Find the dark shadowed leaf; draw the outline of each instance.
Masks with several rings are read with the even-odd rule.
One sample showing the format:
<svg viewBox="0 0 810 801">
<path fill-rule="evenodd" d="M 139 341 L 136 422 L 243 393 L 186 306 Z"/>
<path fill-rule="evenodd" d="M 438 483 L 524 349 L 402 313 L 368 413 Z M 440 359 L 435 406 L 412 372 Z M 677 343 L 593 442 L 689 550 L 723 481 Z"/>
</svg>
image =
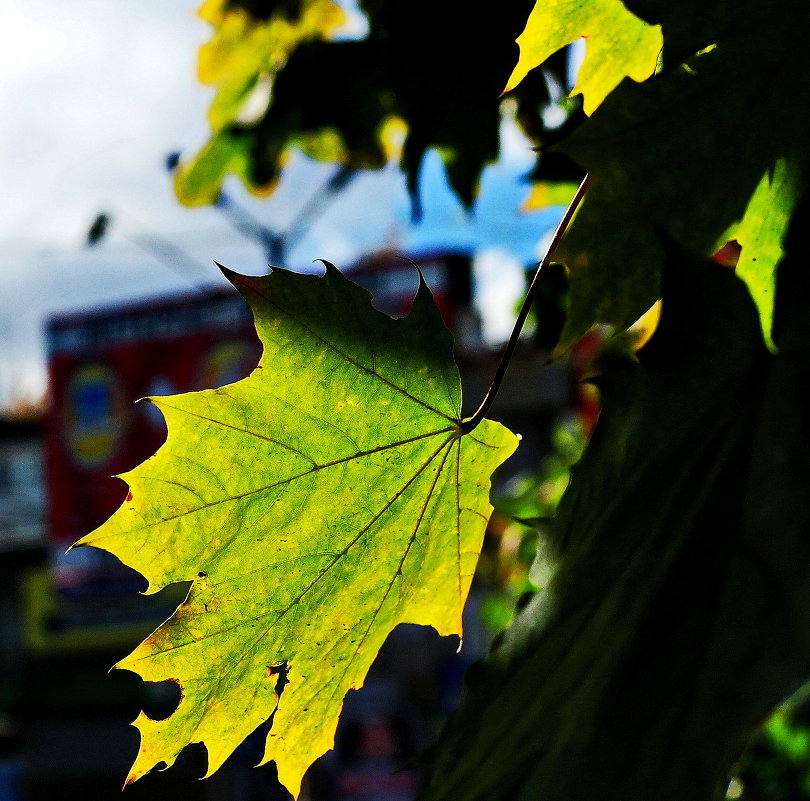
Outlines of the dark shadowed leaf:
<svg viewBox="0 0 810 801">
<path fill-rule="evenodd" d="M 424 801 L 571 801 L 709 801 L 719 796 L 731 762 L 756 722 L 810 670 L 806 514 L 792 524 L 793 509 L 810 476 L 806 439 L 799 445 L 790 422 L 797 414 L 795 391 L 781 401 L 779 372 L 762 343 L 756 310 L 743 283 L 728 270 L 674 251 L 666 259 L 663 312 L 659 328 L 636 362 L 629 361 L 598 380 L 605 404 L 595 433 L 561 503 L 550 537 L 559 566 L 548 591 L 536 597 L 469 680 L 460 713 L 447 725 L 431 758 L 434 773 Z M 769 436 L 780 409 L 781 443 Z M 780 457 L 765 451 L 775 444 Z M 779 503 L 765 496 L 777 491 Z"/>
</svg>

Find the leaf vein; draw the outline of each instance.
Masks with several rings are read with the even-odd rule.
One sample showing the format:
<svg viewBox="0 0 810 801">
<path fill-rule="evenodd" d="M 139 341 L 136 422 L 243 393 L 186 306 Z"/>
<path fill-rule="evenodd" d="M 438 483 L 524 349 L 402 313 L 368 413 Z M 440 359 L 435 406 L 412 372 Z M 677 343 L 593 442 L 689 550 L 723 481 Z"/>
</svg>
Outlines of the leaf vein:
<svg viewBox="0 0 810 801">
<path fill-rule="evenodd" d="M 153 651 L 137 660 L 150 659 L 160 654 L 169 652 L 234 630 L 240 627 L 260 620 L 271 615 L 277 616 L 269 628 L 265 629 L 250 647 L 255 647 L 277 622 L 296 606 L 300 601 L 328 572 L 368 531 L 391 506 L 424 471 L 442 450 L 454 440 L 453 436 L 443 442 L 397 492 L 394 496 L 386 501 L 382 509 L 357 534 L 311 582 L 307 587 L 282 610 L 272 609 L 219 630 L 185 642 L 172 645 L 157 651 Z M 446 454 L 428 495 L 428 502 L 446 460 Z M 413 541 L 413 536 L 406 547 L 406 553 Z M 421 524 L 422 516 L 421 514 L 417 526 Z M 238 580 L 242 577 L 238 576 L 231 580 Z M 218 586 L 228 582 L 223 580 Z"/>
<path fill-rule="evenodd" d="M 331 467 L 344 465 L 354 460 L 389 450 L 424 439 L 452 431 L 455 438 L 455 427 L 438 430 L 415 436 L 347 456 L 337 460 L 321 464 L 302 472 L 273 483 L 244 492 L 204 504 L 168 517 L 164 517 L 143 526 L 141 530 L 145 530 L 219 505 L 243 499 L 252 495 L 282 486 L 303 477 Z M 89 544 L 94 544 L 110 537 L 115 537 L 115 534 L 98 537 Z M 139 479 L 148 479 L 152 476 L 138 476 Z M 187 459 L 193 464 L 198 464 L 192 460 Z"/>
<path fill-rule="evenodd" d="M 353 366 L 365 373 L 374 377 L 417 404 L 448 420 L 458 422 L 457 420 L 432 406 L 378 373 L 372 369 L 359 362 L 327 340 L 268 295 L 258 290 L 255 286 L 250 289 L 273 307 L 284 314 L 305 331 Z"/>
<path fill-rule="evenodd" d="M 452 447 L 452 438 L 444 443 L 421 468 L 420 472 L 427 468 L 429 464 L 441 451 L 447 444 L 451 445 L 447 450 L 438 469 L 416 522 L 413 532 L 410 536 L 399 564 L 380 602 L 371 616 L 371 620 L 362 635 L 351 656 L 344 659 L 344 666 L 339 679 L 334 684 L 330 699 L 334 697 L 338 692 L 343 693 L 342 684 L 347 672 L 354 662 L 360 649 L 364 644 L 386 600 L 398 577 L 402 576 L 402 568 L 416 539 L 439 479 Z M 316 692 L 307 701 L 311 701 L 315 696 Z"/>
</svg>

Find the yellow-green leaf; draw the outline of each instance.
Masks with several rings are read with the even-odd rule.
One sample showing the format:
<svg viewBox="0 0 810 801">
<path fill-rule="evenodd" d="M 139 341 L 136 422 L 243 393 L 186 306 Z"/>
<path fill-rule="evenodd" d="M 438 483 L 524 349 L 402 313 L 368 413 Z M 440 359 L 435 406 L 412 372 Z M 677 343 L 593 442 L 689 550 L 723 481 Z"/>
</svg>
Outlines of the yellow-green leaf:
<svg viewBox="0 0 810 801">
<path fill-rule="evenodd" d="M 800 171 L 793 160 L 778 159 L 773 168 L 766 173 L 758 185 L 734 234 L 742 249 L 736 272 L 747 284 L 758 309 L 766 343 L 773 349 L 771 334 L 775 294 L 776 268 L 782 257 L 782 241 L 792 214 L 801 192 Z"/>
<path fill-rule="evenodd" d="M 216 203 L 221 191 L 223 180 L 228 172 L 234 172 L 243 177 L 249 168 L 249 149 L 251 141 L 249 134 L 229 129 L 224 129 L 215 133 L 193 160 L 180 164 L 174 175 L 175 193 L 182 204 L 189 206 L 198 206 Z"/>
<path fill-rule="evenodd" d="M 460 384 L 449 335 L 423 283 L 408 318 L 393 320 L 371 308 L 368 295 L 329 265 L 325 278 L 278 271 L 258 279 L 228 274 L 252 306 L 265 351 L 259 366 L 247 379 L 219 389 L 152 399 L 168 419 L 169 439 L 156 455 L 123 477 L 130 485 L 130 497 L 105 525 L 79 542 L 107 549 L 148 578 L 150 593 L 174 582 L 193 580 L 188 598 L 174 616 L 117 666 L 138 672 L 147 681 L 175 680 L 182 688 L 181 704 L 168 719 L 155 721 L 142 714 L 135 722 L 142 739 L 130 782 L 163 761 L 169 766 L 187 743 L 204 742 L 209 754 L 209 776 L 245 737 L 273 716 L 263 761 L 276 760 L 280 780 L 296 795 L 306 767 L 332 746 L 338 715 L 347 690 L 360 687 L 379 647 L 397 623 L 430 624 L 442 634 L 461 634 L 461 614 L 491 508 L 488 499 L 490 473 L 516 448 L 516 436 L 489 420 L 468 434 L 460 426 Z"/>
<path fill-rule="evenodd" d="M 654 73 L 663 42 L 660 26 L 646 23 L 628 11 L 620 0 L 538 0 L 531 13 L 524 31 L 517 39 L 520 49 L 520 58 L 507 84 L 506 91 L 514 89 L 532 69 L 540 65 L 552 54 L 561 48 L 583 37 L 587 40 L 585 58 L 581 66 L 572 94 L 583 93 L 585 113 L 590 114 L 626 76 L 642 82 Z"/>
<path fill-rule="evenodd" d="M 282 10 L 275 10 L 265 18 L 256 18 L 245 9 L 225 3 L 221 0 L 206 0 L 199 9 L 199 15 L 214 27 L 213 37 L 199 48 L 198 75 L 201 82 L 215 86 L 217 91 L 209 113 L 209 120 L 214 132 L 233 122 L 249 90 L 262 74 L 272 76 L 283 67 L 292 51 L 302 42 L 320 38 L 329 39 L 345 21 L 345 14 L 333 0 L 301 0 L 290 18 Z"/>
</svg>

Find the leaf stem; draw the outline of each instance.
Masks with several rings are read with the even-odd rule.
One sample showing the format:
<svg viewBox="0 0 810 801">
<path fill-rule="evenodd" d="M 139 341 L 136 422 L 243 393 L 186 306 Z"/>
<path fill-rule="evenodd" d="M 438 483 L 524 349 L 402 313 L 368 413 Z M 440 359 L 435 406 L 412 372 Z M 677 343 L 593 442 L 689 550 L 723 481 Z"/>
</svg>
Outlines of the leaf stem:
<svg viewBox="0 0 810 801">
<path fill-rule="evenodd" d="M 559 223 L 543 258 L 539 263 L 516 320 L 513 329 L 490 386 L 480 406 L 472 416 L 459 424 L 463 432 L 468 433 L 477 427 L 484 418 L 495 399 L 517 344 L 521 331 L 529 312 L 538 288 L 542 271 L 551 261 L 570 223 L 586 192 L 590 178 L 586 174 Z"/>
</svg>

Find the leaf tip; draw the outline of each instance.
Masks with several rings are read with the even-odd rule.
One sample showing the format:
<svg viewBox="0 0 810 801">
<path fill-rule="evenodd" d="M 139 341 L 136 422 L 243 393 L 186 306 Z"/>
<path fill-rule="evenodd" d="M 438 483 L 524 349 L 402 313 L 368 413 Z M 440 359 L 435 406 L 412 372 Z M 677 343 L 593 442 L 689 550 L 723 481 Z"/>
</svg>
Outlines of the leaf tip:
<svg viewBox="0 0 810 801">
<path fill-rule="evenodd" d="M 421 303 L 428 302 L 432 305 L 434 305 L 433 295 L 432 291 L 426 281 L 421 269 L 417 266 L 417 270 L 419 271 L 419 282 L 414 301 L 418 301 Z"/>
<path fill-rule="evenodd" d="M 245 285 L 245 281 L 250 279 L 248 277 L 229 268 L 214 260 L 214 263 L 218 268 L 226 279 L 235 287 L 239 289 L 240 285 Z"/>
<path fill-rule="evenodd" d="M 331 262 L 325 259 L 321 258 L 315 258 L 312 263 L 319 262 L 324 265 L 327 275 L 333 275 L 335 274 L 342 275 L 341 271 Z"/>
<path fill-rule="evenodd" d="M 214 259 L 214 263 L 217 267 L 223 274 L 228 279 L 230 275 L 234 275 L 235 273 L 227 267 Z"/>
</svg>

